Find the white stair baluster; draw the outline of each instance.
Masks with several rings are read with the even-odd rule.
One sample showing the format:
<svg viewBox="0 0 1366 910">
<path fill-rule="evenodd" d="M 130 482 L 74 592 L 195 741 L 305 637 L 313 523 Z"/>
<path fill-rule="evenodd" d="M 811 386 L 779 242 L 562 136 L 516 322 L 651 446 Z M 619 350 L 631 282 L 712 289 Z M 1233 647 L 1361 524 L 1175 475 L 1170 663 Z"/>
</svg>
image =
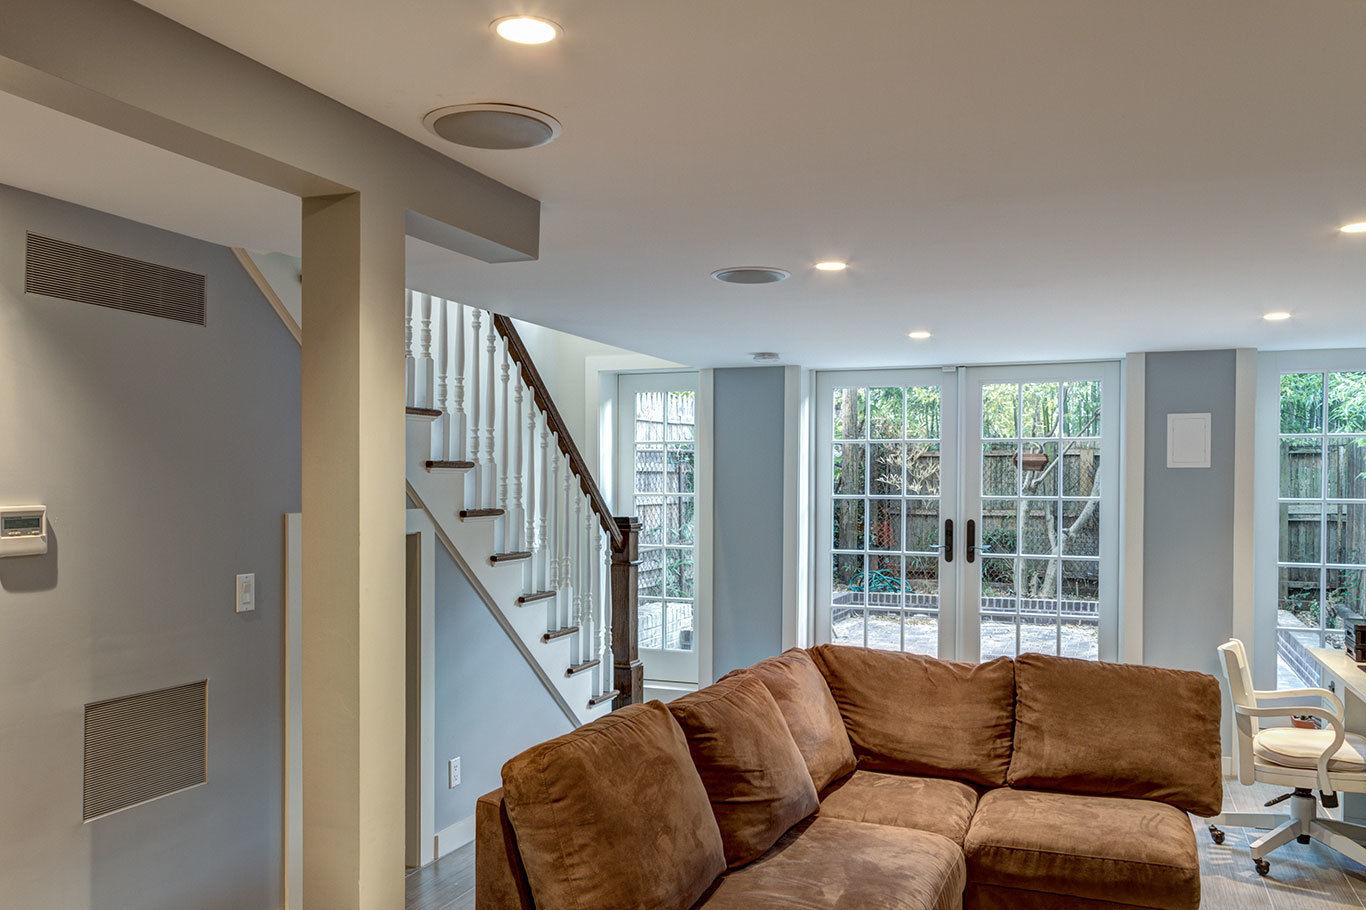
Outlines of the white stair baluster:
<svg viewBox="0 0 1366 910">
<path fill-rule="evenodd" d="M 533 390 L 529 386 L 526 390 L 526 422 L 523 435 L 523 440 L 525 452 L 521 470 L 522 480 L 522 501 L 521 499 L 523 549 L 536 554 L 535 529 L 535 506 L 537 491 L 536 430 L 538 411 Z M 534 587 L 535 563 L 533 555 L 530 577 Z"/>
<path fill-rule="evenodd" d="M 485 343 L 486 363 L 485 367 L 484 432 L 485 472 L 484 482 L 485 486 L 480 493 L 481 502 L 488 508 L 495 508 L 494 493 L 496 485 L 496 466 L 494 449 L 496 412 L 495 407 L 497 334 L 492 312 L 488 314 L 488 325 Z"/>
<path fill-rule="evenodd" d="M 603 672 L 599 695 L 613 689 L 614 679 L 614 657 L 612 651 L 612 634 L 611 559 L 612 555 L 610 536 L 600 530 L 599 537 L 599 548 L 601 557 L 599 606 L 601 619 L 599 652 L 601 656 Z"/>
<path fill-rule="evenodd" d="M 572 589 L 572 579 L 570 571 L 570 555 L 572 544 L 572 519 L 570 494 L 572 479 L 567 456 L 562 459 L 562 482 L 559 526 L 560 530 L 560 544 L 557 550 L 559 560 L 560 582 L 563 593 L 561 600 L 561 627 L 573 624 Z"/>
<path fill-rule="evenodd" d="M 466 319 L 465 306 L 461 303 L 450 303 L 447 308 L 451 323 L 448 334 L 453 330 L 454 336 L 449 340 L 453 354 L 453 362 L 451 371 L 453 379 L 451 394 L 453 401 L 450 417 L 450 459 L 464 461 L 467 457 L 465 410 L 465 376 L 466 358 L 465 323 Z"/>
<path fill-rule="evenodd" d="M 482 311 L 477 308 L 472 308 L 472 365 L 471 374 L 468 452 L 469 458 L 474 464 L 472 471 L 472 481 L 467 487 L 471 492 L 471 499 L 467 508 L 474 509 L 484 508 L 482 494 L 484 470 L 481 457 L 482 449 L 481 422 L 483 418 L 481 405 L 483 396 L 482 381 L 480 334 Z"/>
<path fill-rule="evenodd" d="M 449 353 L 447 348 L 449 303 L 442 298 L 433 298 L 433 328 L 435 339 L 435 352 L 434 356 L 436 372 L 432 407 L 442 412 L 442 416 L 438 421 L 438 439 L 435 446 L 435 457 L 440 460 L 448 460 L 450 456 L 449 439 L 450 417 L 448 413 L 448 365 Z"/>
<path fill-rule="evenodd" d="M 508 458 L 510 463 L 509 500 L 506 537 L 509 551 L 518 552 L 523 551 L 522 538 L 523 512 L 522 503 L 522 482 L 524 466 L 523 422 L 524 394 L 520 368 L 513 375 L 513 410 L 511 426 L 507 431 L 511 438 L 511 448 Z"/>
<path fill-rule="evenodd" d="M 413 348 L 413 319 L 414 307 L 413 292 L 405 290 L 405 311 L 404 318 L 405 340 L 404 344 L 406 385 L 405 392 L 405 406 L 415 406 L 416 372 L 416 361 Z"/>
<path fill-rule="evenodd" d="M 499 463 L 497 472 L 498 484 L 498 497 L 497 508 L 504 510 L 501 539 L 504 551 L 509 550 L 510 524 L 513 519 L 508 498 L 509 475 L 511 464 L 511 456 L 509 431 L 512 421 L 509 406 L 509 389 L 510 367 L 508 350 L 504 341 L 501 360 L 499 410 L 496 412 L 498 416 L 498 451 Z"/>
<path fill-rule="evenodd" d="M 551 560 L 548 536 L 548 510 L 549 502 L 553 495 L 554 481 L 551 476 L 551 460 L 558 450 L 552 450 L 550 444 L 549 416 L 543 416 L 540 437 L 541 460 L 540 465 L 539 500 L 537 504 L 538 519 L 537 538 L 539 553 L 537 560 L 540 564 L 541 578 L 541 590 L 552 590 L 551 575 Z"/>
<path fill-rule="evenodd" d="M 582 497 L 578 494 L 578 487 L 576 483 L 574 501 L 574 526 L 572 558 L 573 598 L 575 613 L 574 623 L 581 629 L 578 639 L 577 658 L 575 663 L 580 663 L 584 660 L 585 642 L 588 633 L 586 617 L 583 606 L 584 580 L 582 552 Z"/>
<path fill-rule="evenodd" d="M 434 375 L 431 353 L 432 334 L 431 329 L 431 296 L 423 293 L 415 293 L 416 302 L 418 307 L 418 360 L 419 382 L 416 394 L 422 399 L 416 403 L 418 407 L 433 408 L 433 388 Z"/>
</svg>

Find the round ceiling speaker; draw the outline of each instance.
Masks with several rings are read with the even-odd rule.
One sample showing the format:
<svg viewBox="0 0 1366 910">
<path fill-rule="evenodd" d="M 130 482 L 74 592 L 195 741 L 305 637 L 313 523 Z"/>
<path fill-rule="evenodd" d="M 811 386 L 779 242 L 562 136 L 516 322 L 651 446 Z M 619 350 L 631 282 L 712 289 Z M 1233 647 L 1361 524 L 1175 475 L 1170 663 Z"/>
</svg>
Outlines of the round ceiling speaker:
<svg viewBox="0 0 1366 910">
<path fill-rule="evenodd" d="M 767 267 L 734 267 L 716 270 L 710 276 L 722 282 L 737 284 L 764 284 L 777 282 L 790 277 L 790 273 L 782 269 Z"/>
<path fill-rule="evenodd" d="M 501 150 L 534 148 L 549 143 L 560 135 L 562 127 L 559 121 L 544 112 L 518 105 L 495 103 L 478 103 L 444 107 L 432 111 L 423 118 L 424 125 L 441 138 L 466 147 Z"/>
</svg>

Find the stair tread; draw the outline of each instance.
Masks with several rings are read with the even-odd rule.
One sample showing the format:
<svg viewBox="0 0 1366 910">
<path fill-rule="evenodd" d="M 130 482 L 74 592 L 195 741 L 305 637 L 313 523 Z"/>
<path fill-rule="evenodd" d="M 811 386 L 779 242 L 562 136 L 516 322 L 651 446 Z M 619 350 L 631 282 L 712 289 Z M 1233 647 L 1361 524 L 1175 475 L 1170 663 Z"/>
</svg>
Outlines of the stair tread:
<svg viewBox="0 0 1366 910">
<path fill-rule="evenodd" d="M 529 559 L 533 555 L 531 551 L 516 551 L 508 552 L 494 553 L 490 558 L 494 563 Z"/>
<path fill-rule="evenodd" d="M 571 677 L 579 673 L 592 668 L 600 664 L 600 659 L 593 659 L 582 663 L 571 665 L 566 671 L 566 676 Z"/>
<path fill-rule="evenodd" d="M 463 519 L 475 518 L 496 517 L 504 515 L 504 509 L 462 509 L 459 513 L 459 517 Z"/>
<path fill-rule="evenodd" d="M 430 408 L 410 407 L 406 407 L 405 410 L 407 415 L 430 417 L 434 418 L 442 416 L 442 411 Z"/>
<path fill-rule="evenodd" d="M 589 699 L 588 704 L 588 708 L 594 708 L 603 703 L 615 699 L 620 693 L 618 689 L 613 689 Z"/>
<path fill-rule="evenodd" d="M 425 464 L 426 469 L 430 471 L 436 469 L 473 469 L 474 463 L 470 461 L 428 460 Z"/>
<path fill-rule="evenodd" d="M 542 641 L 547 643 L 556 639 L 568 636 L 578 632 L 580 628 L 577 624 L 572 626 L 564 627 L 556 630 L 548 631 L 541 636 Z"/>
<path fill-rule="evenodd" d="M 550 598 L 555 596 L 557 592 L 553 590 L 545 590 L 522 595 L 517 598 L 516 603 L 522 605 Z"/>
</svg>

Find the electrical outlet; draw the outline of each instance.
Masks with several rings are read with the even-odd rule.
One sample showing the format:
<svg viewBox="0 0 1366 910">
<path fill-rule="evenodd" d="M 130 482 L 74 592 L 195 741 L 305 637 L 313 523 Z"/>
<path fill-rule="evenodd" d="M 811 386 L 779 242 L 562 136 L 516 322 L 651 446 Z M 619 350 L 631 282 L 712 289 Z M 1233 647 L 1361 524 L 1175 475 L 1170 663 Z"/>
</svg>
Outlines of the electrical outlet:
<svg viewBox="0 0 1366 910">
<path fill-rule="evenodd" d="M 461 784 L 461 757 L 455 757 L 449 760 L 449 781 L 448 788 L 454 788 Z"/>
<path fill-rule="evenodd" d="M 236 576 L 236 613 L 242 613 L 255 611 L 255 576 L 253 572 L 248 574 L 240 574 Z"/>
</svg>

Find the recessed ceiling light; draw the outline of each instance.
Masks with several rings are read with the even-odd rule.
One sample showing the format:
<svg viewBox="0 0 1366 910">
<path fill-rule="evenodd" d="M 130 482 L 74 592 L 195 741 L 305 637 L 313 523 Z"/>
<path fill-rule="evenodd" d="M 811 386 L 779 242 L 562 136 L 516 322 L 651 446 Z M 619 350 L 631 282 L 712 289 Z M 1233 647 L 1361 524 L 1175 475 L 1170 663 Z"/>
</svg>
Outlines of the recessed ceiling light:
<svg viewBox="0 0 1366 910">
<path fill-rule="evenodd" d="M 1267 321 L 1281 321 L 1289 319 L 1291 315 L 1289 312 L 1281 311 L 1274 311 L 1263 314 L 1263 319 Z"/>
<path fill-rule="evenodd" d="M 560 135 L 563 126 L 554 117 L 541 111 L 518 105 L 499 103 L 480 103 L 448 106 L 431 111 L 423 119 L 424 125 L 435 134 L 451 142 L 472 148 L 504 150 L 534 148 L 548 143 Z"/>
<path fill-rule="evenodd" d="M 1340 232 L 1349 234 L 1366 233 L 1366 221 L 1358 222 L 1346 224 L 1339 228 Z"/>
<path fill-rule="evenodd" d="M 493 31 L 504 39 L 515 43 L 531 45 L 542 44 L 555 40 L 561 32 L 560 26 L 551 20 L 528 16 L 509 16 L 495 20 L 492 24 Z"/>
<path fill-rule="evenodd" d="M 732 267 L 717 270 L 711 273 L 711 277 L 723 282 L 737 284 L 762 284 L 778 282 L 789 277 L 790 273 L 782 269 L 767 267 Z"/>
<path fill-rule="evenodd" d="M 814 268 L 818 270 L 832 272 L 845 270 L 847 267 L 847 262 L 831 260 L 815 263 Z"/>
<path fill-rule="evenodd" d="M 908 338 L 915 340 L 924 340 L 932 337 L 932 332 L 925 330 L 913 330 L 908 333 Z"/>
</svg>

